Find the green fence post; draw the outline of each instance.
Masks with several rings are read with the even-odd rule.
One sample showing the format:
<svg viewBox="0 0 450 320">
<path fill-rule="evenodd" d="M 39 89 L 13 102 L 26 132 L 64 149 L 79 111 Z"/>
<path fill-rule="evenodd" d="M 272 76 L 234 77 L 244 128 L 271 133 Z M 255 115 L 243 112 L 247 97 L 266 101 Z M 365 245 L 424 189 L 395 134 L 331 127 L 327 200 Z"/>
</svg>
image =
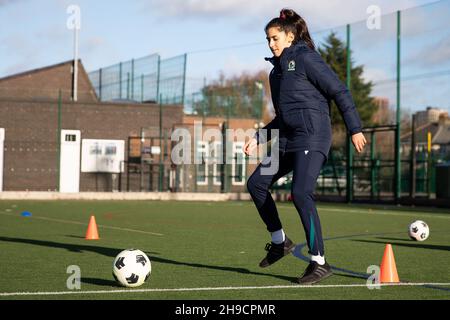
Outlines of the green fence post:
<svg viewBox="0 0 450 320">
<path fill-rule="evenodd" d="M 432 168 L 432 162 L 431 143 L 431 132 L 428 131 L 427 136 L 427 182 L 427 197 L 430 198 L 431 196 L 431 188 Z"/>
<path fill-rule="evenodd" d="M 162 104 L 162 94 L 160 98 L 159 109 L 159 142 L 160 148 L 159 167 L 159 189 L 158 187 L 159 192 L 162 192 L 163 186 L 163 174 L 164 174 L 162 158 L 163 157 L 162 142 L 162 132 L 163 120 L 163 116 L 162 111 L 163 113 Z"/>
<path fill-rule="evenodd" d="M 158 56 L 157 73 L 157 82 L 156 86 L 157 90 L 156 95 L 156 100 L 158 100 L 160 93 L 160 71 L 161 59 L 159 55 Z"/>
<path fill-rule="evenodd" d="M 122 62 L 120 62 L 119 67 L 119 99 L 122 99 L 122 75 L 123 71 Z"/>
<path fill-rule="evenodd" d="M 227 143 L 228 143 L 226 135 L 228 124 L 228 122 L 223 122 L 222 127 L 222 154 L 221 175 L 221 191 L 222 193 L 226 193 L 228 188 L 228 174 L 227 165 L 228 167 L 227 161 Z"/>
<path fill-rule="evenodd" d="M 187 53 L 185 53 L 184 56 L 184 64 L 183 79 L 182 94 L 182 98 L 181 103 L 184 107 L 185 100 L 186 82 L 186 78 L 187 60 Z"/>
<path fill-rule="evenodd" d="M 416 188 L 416 150 L 415 152 L 416 146 L 416 116 L 414 113 L 412 116 L 411 143 L 411 147 L 410 162 L 410 198 L 413 199 L 415 198 Z"/>
<path fill-rule="evenodd" d="M 347 178 L 346 189 L 346 201 L 349 203 L 353 201 L 353 148 L 350 134 L 349 134 L 347 130 L 347 175 L 346 180 Z M 351 43 L 350 44 L 351 38 L 351 29 L 350 24 L 347 24 L 347 57 L 346 84 L 349 90 L 351 90 Z"/>
<path fill-rule="evenodd" d="M 396 122 L 397 128 L 396 132 L 395 155 L 395 202 L 398 203 L 400 199 L 401 195 L 401 154 L 400 149 L 401 145 L 400 140 L 401 127 L 400 123 L 401 119 L 401 112 L 400 108 L 401 102 L 401 97 L 400 93 L 401 85 L 400 86 L 401 78 L 401 16 L 401 11 L 397 11 L 397 103 Z"/>
<path fill-rule="evenodd" d="M 57 190 L 59 193 L 60 189 L 60 182 L 59 180 L 61 165 L 60 157 L 61 153 L 61 135 L 62 123 L 61 125 L 62 119 L 62 92 L 60 88 L 58 98 L 57 124 L 57 166 L 58 170 L 57 179 Z"/>
<path fill-rule="evenodd" d="M 134 80 L 135 74 L 134 59 L 132 59 L 131 64 L 132 64 L 131 71 L 131 100 L 134 100 Z"/>
<path fill-rule="evenodd" d="M 102 101 L 102 68 L 100 68 L 99 71 L 99 100 Z"/>
<path fill-rule="evenodd" d="M 141 78 L 141 104 L 144 100 L 144 76 L 142 73 Z"/>
<path fill-rule="evenodd" d="M 164 148 L 162 149 L 164 150 L 163 155 L 163 162 L 162 166 L 163 172 L 163 177 L 165 173 L 167 157 L 169 156 L 168 130 L 166 130 L 168 129 L 164 130 L 163 141 Z M 167 179 L 168 182 L 166 186 L 166 189 L 167 191 L 170 185 L 170 164 L 168 167 L 168 174 Z M 164 188 L 164 184 L 162 187 L 162 191 Z"/>
<path fill-rule="evenodd" d="M 130 74 L 131 73 L 127 72 L 127 100 L 131 99 L 130 98 Z"/>
<path fill-rule="evenodd" d="M 373 130 L 371 133 L 371 149 L 370 153 L 371 169 L 371 197 L 372 201 L 374 199 L 375 191 L 375 160 L 376 162 L 375 157 L 375 133 Z"/>
</svg>

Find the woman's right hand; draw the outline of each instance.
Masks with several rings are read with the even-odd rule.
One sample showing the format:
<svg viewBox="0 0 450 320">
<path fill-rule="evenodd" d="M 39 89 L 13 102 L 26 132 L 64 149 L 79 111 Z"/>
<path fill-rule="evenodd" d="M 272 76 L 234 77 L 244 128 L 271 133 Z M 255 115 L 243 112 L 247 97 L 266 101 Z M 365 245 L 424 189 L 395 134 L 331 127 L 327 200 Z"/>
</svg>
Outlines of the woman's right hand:
<svg viewBox="0 0 450 320">
<path fill-rule="evenodd" d="M 358 153 L 360 153 L 363 151 L 364 147 L 367 143 L 367 141 L 365 138 L 363 132 L 352 135 L 351 139 L 354 146 Z"/>
<path fill-rule="evenodd" d="M 250 156 L 250 153 L 258 146 L 256 138 L 252 138 L 245 144 L 244 149 L 244 153 L 248 156 Z"/>
</svg>

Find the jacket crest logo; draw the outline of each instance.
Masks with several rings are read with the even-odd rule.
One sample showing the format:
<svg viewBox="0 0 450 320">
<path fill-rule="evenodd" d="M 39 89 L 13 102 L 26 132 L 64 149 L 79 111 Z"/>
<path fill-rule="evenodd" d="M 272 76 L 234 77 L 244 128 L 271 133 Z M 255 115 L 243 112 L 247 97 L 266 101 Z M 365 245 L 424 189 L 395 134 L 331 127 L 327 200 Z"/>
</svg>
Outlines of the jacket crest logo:
<svg viewBox="0 0 450 320">
<path fill-rule="evenodd" d="M 290 60 L 292 61 L 289 61 L 288 67 L 288 71 L 295 71 L 296 67 L 295 61 L 294 60 Z"/>
</svg>

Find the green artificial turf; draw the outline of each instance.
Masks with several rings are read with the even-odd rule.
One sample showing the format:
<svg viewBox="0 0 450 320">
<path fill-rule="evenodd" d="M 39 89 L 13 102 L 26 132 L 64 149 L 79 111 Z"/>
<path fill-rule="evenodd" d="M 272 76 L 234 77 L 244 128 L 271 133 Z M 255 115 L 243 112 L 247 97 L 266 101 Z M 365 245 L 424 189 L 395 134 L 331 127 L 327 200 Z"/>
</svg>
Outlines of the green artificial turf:
<svg viewBox="0 0 450 320">
<path fill-rule="evenodd" d="M 305 261 L 293 255 L 288 256 L 269 268 L 261 269 L 258 264 L 265 254 L 264 247 L 270 238 L 252 202 L 243 201 L 229 202 L 100 201 L 0 201 L 0 258 L 1 262 L 0 299 L 234 299 L 450 299 L 450 286 L 399 286 L 370 290 L 366 286 L 352 287 L 342 285 L 365 285 L 368 266 L 380 264 L 386 244 L 392 243 L 399 277 L 403 283 L 450 283 L 450 211 L 441 209 L 332 204 L 318 203 L 318 209 L 321 219 L 327 260 L 334 268 L 335 275 L 320 283 L 323 287 L 298 288 L 293 281 L 301 275 L 307 265 Z M 152 263 L 151 277 L 137 290 L 200 288 L 204 290 L 182 291 L 140 291 L 118 287 L 112 276 L 112 263 L 117 253 L 128 248 L 136 248 L 146 252 Z M 279 210 L 285 231 L 291 239 L 300 244 L 306 241 L 299 217 L 292 203 L 280 203 Z M 66 281 L 71 274 L 67 273 L 67 266 L 78 265 L 81 271 L 81 292 L 66 294 L 4 295 L 5 293 L 68 292 Z M 425 220 L 430 226 L 430 238 L 423 242 L 414 242 L 408 238 L 407 227 L 413 220 Z M 89 241 L 84 238 L 90 215 L 95 215 L 101 240 Z M 307 249 L 304 245 L 295 255 L 307 257 Z M 31 217 L 20 216 L 23 211 L 31 212 Z M 293 286 L 288 288 L 266 288 L 272 286 Z M 99 293 L 105 291 L 128 290 L 124 292 Z"/>
</svg>

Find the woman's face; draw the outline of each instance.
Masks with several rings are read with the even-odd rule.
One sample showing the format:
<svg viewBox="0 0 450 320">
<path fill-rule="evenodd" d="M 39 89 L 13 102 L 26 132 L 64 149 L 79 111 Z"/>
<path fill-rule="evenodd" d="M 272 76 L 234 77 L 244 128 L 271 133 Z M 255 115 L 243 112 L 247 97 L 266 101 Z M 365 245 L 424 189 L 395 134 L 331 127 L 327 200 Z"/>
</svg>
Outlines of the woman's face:
<svg viewBox="0 0 450 320">
<path fill-rule="evenodd" d="M 275 57 L 280 57 L 285 48 L 287 48 L 291 46 L 294 39 L 294 36 L 292 32 L 286 33 L 285 31 L 281 31 L 278 27 L 272 27 L 267 30 L 267 39 L 270 50 L 271 50 Z"/>
</svg>

